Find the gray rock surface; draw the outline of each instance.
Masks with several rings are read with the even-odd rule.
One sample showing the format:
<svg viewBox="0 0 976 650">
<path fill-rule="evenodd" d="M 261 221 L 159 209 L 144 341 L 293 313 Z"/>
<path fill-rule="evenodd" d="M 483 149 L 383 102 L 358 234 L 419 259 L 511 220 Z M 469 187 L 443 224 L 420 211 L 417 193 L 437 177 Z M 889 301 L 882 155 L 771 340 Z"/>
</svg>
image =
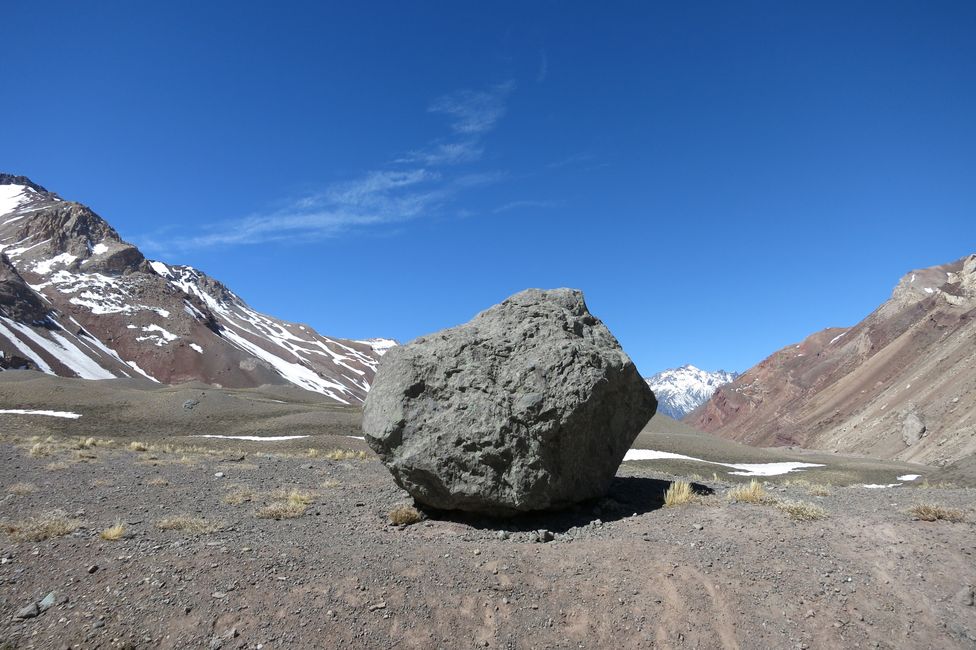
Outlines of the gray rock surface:
<svg viewBox="0 0 976 650">
<path fill-rule="evenodd" d="M 391 472 L 396 482 L 421 503 L 439 509 L 472 511 L 497 516 L 565 507 L 579 501 L 604 495 L 627 449 L 656 410 L 655 397 L 606 326 L 589 313 L 580 291 L 528 289 L 485 311 L 466 324 L 430 335 L 389 351 L 382 360 L 364 408 L 363 428 L 366 440 Z"/>
<path fill-rule="evenodd" d="M 902 432 L 902 437 L 903 441 L 906 445 L 910 446 L 918 442 L 926 434 L 926 426 L 915 412 L 908 413 L 903 421 Z"/>
</svg>

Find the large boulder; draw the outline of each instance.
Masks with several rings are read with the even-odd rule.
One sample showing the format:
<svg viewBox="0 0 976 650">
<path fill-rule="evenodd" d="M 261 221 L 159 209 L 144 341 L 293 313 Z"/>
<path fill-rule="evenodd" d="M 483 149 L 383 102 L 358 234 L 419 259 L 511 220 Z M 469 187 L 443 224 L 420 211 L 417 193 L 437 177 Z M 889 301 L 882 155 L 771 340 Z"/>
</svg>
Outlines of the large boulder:
<svg viewBox="0 0 976 650">
<path fill-rule="evenodd" d="M 466 324 L 423 337 L 385 353 L 364 406 L 363 428 L 366 440 L 393 475 L 395 481 L 419 502 L 438 509 L 471 511 L 497 516 L 559 508 L 604 495 L 629 446 L 656 410 L 656 398 L 608 328 L 588 311 L 581 292 L 572 289 L 540 290 L 530 288 L 485 311 Z"/>
</svg>

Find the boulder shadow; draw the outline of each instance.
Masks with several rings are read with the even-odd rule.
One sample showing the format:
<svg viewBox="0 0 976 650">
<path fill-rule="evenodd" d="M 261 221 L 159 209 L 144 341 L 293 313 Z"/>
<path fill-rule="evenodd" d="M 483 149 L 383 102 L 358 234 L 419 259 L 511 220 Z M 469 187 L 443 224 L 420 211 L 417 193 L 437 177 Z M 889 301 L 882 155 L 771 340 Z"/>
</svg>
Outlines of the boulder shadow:
<svg viewBox="0 0 976 650">
<path fill-rule="evenodd" d="M 417 504 L 430 520 L 448 521 L 465 525 L 481 530 L 505 531 L 511 533 L 531 533 L 546 531 L 556 534 L 563 534 L 575 528 L 581 528 L 600 523 L 606 523 L 644 514 L 664 507 L 664 495 L 672 481 L 639 477 L 615 477 L 606 496 L 578 503 L 561 510 L 524 513 L 508 517 L 493 517 L 469 512 L 436 510 Z M 691 483 L 692 489 L 698 495 L 712 495 L 715 491 L 703 484 Z"/>
</svg>

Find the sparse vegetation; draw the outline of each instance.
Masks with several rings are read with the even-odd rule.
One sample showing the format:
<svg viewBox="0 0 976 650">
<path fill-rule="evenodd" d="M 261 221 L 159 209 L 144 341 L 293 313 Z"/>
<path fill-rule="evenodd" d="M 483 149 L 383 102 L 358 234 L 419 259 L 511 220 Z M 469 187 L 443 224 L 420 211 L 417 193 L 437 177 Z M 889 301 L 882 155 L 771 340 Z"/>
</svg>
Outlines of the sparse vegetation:
<svg viewBox="0 0 976 650">
<path fill-rule="evenodd" d="M 939 504 L 917 504 L 909 508 L 908 512 L 913 518 L 924 521 L 936 521 L 940 520 L 952 522 L 960 522 L 965 520 L 965 514 L 961 509 L 952 508 Z"/>
<path fill-rule="evenodd" d="M 33 484 L 21 482 L 10 485 L 7 489 L 9 493 L 20 496 L 26 495 L 34 492 L 38 489 Z"/>
<path fill-rule="evenodd" d="M 789 515 L 791 519 L 798 521 L 811 521 L 823 519 L 827 517 L 827 512 L 821 507 L 817 505 L 802 501 L 786 500 L 781 500 L 774 503 L 775 507 Z"/>
<path fill-rule="evenodd" d="M 341 482 L 335 479 L 328 479 L 321 484 L 321 488 L 330 489 L 338 487 L 341 485 Z"/>
<path fill-rule="evenodd" d="M 240 505 L 244 503 L 249 502 L 257 496 L 255 492 L 251 489 L 237 486 L 233 488 L 230 492 L 223 497 L 222 501 L 227 504 L 232 505 Z"/>
<path fill-rule="evenodd" d="M 56 461 L 46 465 L 45 468 L 48 471 L 61 471 L 70 468 L 70 463 L 63 461 Z"/>
<path fill-rule="evenodd" d="M 822 484 L 810 484 L 807 488 L 807 493 L 811 496 L 818 496 L 820 497 L 829 496 L 831 493 L 830 487 L 826 485 Z"/>
<path fill-rule="evenodd" d="M 193 517 L 186 515 L 179 515 L 158 520 L 156 526 L 162 530 L 172 530 L 185 532 L 193 534 L 201 534 L 214 532 L 220 529 L 220 526 L 214 523 L 198 517 Z"/>
<path fill-rule="evenodd" d="M 125 529 L 124 525 L 120 520 L 116 520 L 115 524 L 101 531 L 99 536 L 102 540 L 109 541 L 117 541 L 125 536 Z"/>
<path fill-rule="evenodd" d="M 742 502 L 746 503 L 759 504 L 767 502 L 768 497 L 762 484 L 753 478 L 748 485 L 739 485 L 730 489 L 727 494 L 727 499 L 731 502 Z"/>
<path fill-rule="evenodd" d="M 690 483 L 686 481 L 674 481 L 669 486 L 664 495 L 664 507 L 675 507 L 687 504 L 693 501 L 695 496 Z"/>
<path fill-rule="evenodd" d="M 147 482 L 147 485 L 157 487 L 168 486 L 169 482 L 165 479 L 161 477 L 157 476 Z"/>
<path fill-rule="evenodd" d="M 4 522 L 0 526 L 9 537 L 15 541 L 26 541 L 37 542 L 70 534 L 79 528 L 81 524 L 79 520 L 71 518 L 62 510 L 51 510 L 36 517 L 14 522 Z"/>
<path fill-rule="evenodd" d="M 369 452 L 344 449 L 334 449 L 324 452 L 314 448 L 308 450 L 307 455 L 312 458 L 323 458 L 334 461 L 353 460 L 368 460 L 370 456 Z"/>
<path fill-rule="evenodd" d="M 293 489 L 288 492 L 280 491 L 274 495 L 278 500 L 259 509 L 256 514 L 259 518 L 280 519 L 296 518 L 302 516 L 306 511 L 308 504 L 312 502 L 314 495 L 309 492 L 304 492 L 297 489 Z"/>
<path fill-rule="evenodd" d="M 389 514 L 390 523 L 394 525 L 410 525 L 418 523 L 424 518 L 419 511 L 413 506 L 399 506 L 391 511 Z"/>
<path fill-rule="evenodd" d="M 29 451 L 29 455 L 33 457 L 45 457 L 51 455 L 57 451 L 58 451 L 57 446 L 54 444 L 53 439 L 49 438 L 48 440 L 41 442 L 37 442 L 30 447 Z"/>
<path fill-rule="evenodd" d="M 135 452 L 145 452 L 149 450 L 149 446 L 144 443 L 137 441 L 133 441 L 128 444 L 128 449 Z"/>
</svg>

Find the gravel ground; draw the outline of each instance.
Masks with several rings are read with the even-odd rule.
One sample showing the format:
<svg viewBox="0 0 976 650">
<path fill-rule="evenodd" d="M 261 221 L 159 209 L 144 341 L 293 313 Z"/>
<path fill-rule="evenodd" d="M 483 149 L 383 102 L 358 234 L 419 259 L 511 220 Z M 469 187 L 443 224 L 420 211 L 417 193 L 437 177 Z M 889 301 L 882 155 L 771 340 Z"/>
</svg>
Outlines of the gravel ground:
<svg viewBox="0 0 976 650">
<path fill-rule="evenodd" d="M 687 505 L 664 509 L 661 496 L 671 477 L 638 464 L 623 466 L 608 499 L 565 513 L 507 521 L 432 516 L 414 526 L 390 526 L 387 513 L 410 501 L 375 459 L 330 460 L 299 453 L 271 454 L 248 447 L 221 452 L 133 451 L 118 445 L 70 449 L 58 439 L 31 455 L 32 441 L 0 442 L 0 521 L 10 524 L 60 508 L 81 526 L 63 538 L 23 542 L 0 534 L 0 648 L 110 648 L 481 647 L 922 648 L 973 647 L 976 642 L 976 616 L 971 585 L 976 584 L 973 490 L 908 487 L 880 490 L 834 486 L 827 496 L 810 496 L 807 484 L 767 486 L 772 497 L 799 499 L 822 506 L 827 519 L 795 522 L 774 506 L 727 502 L 723 495 L 732 483 L 705 480 L 700 489 L 715 492 Z M 257 517 L 258 509 L 280 501 L 277 490 L 303 490 L 309 502 L 300 517 L 276 520 Z M 915 521 L 905 510 L 919 502 L 944 504 L 965 511 L 963 523 Z M 212 528 L 204 532 L 159 529 L 160 521 L 182 515 L 204 519 Z M 50 594 L 53 605 L 29 619 L 15 617 Z M 103 541 L 98 533 L 120 521 L 125 529 L 121 540 Z"/>
</svg>

